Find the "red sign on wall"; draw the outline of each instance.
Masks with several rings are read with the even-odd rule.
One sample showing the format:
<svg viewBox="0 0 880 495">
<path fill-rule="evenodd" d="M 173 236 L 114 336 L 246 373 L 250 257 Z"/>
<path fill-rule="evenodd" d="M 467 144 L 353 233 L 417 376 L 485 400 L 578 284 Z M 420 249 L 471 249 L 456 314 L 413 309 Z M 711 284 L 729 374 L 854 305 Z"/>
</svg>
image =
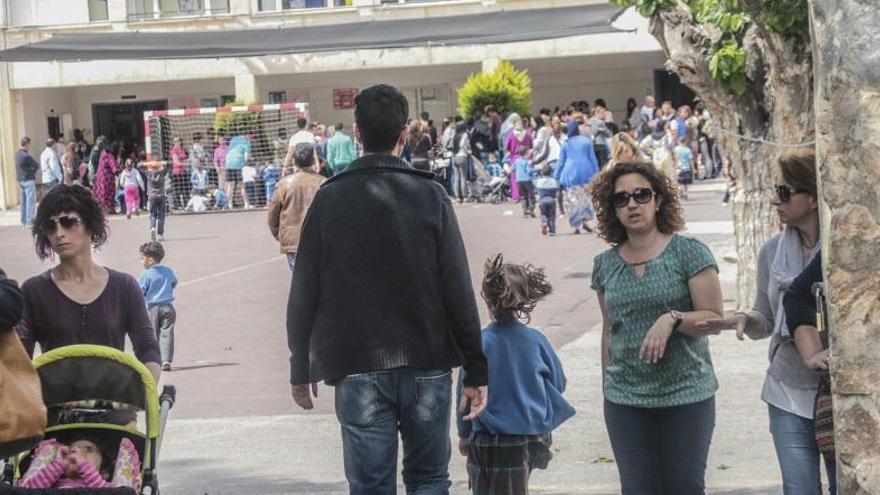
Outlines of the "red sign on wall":
<svg viewBox="0 0 880 495">
<path fill-rule="evenodd" d="M 355 98 L 360 91 L 356 88 L 341 88 L 339 89 L 333 89 L 333 95 L 334 109 L 339 110 L 352 109 L 354 106 L 354 102 Z"/>
</svg>

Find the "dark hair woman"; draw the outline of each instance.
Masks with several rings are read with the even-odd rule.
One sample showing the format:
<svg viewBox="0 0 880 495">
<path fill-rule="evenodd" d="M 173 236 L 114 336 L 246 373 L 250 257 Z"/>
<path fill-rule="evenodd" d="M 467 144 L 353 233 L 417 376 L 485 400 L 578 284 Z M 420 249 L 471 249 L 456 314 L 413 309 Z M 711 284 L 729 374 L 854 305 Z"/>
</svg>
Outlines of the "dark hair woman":
<svg viewBox="0 0 880 495">
<path fill-rule="evenodd" d="M 761 247 L 757 267 L 757 292 L 752 311 L 737 313 L 733 318 L 711 319 L 703 322 L 703 327 L 716 330 L 735 329 L 740 340 L 746 334 L 752 339 L 770 338 L 770 361 L 761 396 L 768 405 L 771 432 L 782 474 L 784 493 L 820 493 L 819 450 L 815 434 L 814 406 L 819 384 L 820 372 L 806 365 L 795 344 L 793 329 L 786 320 L 783 305 L 784 296 L 794 280 L 819 253 L 819 216 L 815 153 L 810 151 L 789 154 L 779 159 L 777 173 L 776 197 L 773 202 L 785 229 L 770 239 Z M 825 463 L 832 494 L 836 492 L 836 467 L 833 461 Z"/>
<path fill-rule="evenodd" d="M 92 251 L 107 242 L 109 232 L 104 211 L 87 188 L 76 185 L 60 185 L 48 192 L 40 203 L 32 231 L 38 256 L 42 259 L 58 257 L 59 262 L 55 267 L 24 282 L 22 289 L 25 304 L 23 317 L 16 329 L 28 353 L 32 356 L 37 343 L 43 352 L 59 347 L 75 344 L 97 344 L 124 350 L 126 334 L 131 341 L 135 355 L 158 378 L 160 367 L 159 347 L 148 316 L 143 294 L 136 280 L 130 275 L 101 266 L 94 261 Z"/>
<path fill-rule="evenodd" d="M 684 225 L 675 189 L 669 179 L 649 163 L 620 163 L 602 173 L 591 188 L 598 218 L 599 235 L 613 246 L 595 258 L 592 279 L 603 316 L 602 359 L 605 422 L 619 469 L 623 494 L 660 493 L 690 494 L 703 493 L 706 462 L 715 422 L 714 396 L 718 386 L 710 356 L 707 335 L 718 332 L 697 328 L 697 322 L 723 314 L 722 295 L 715 258 L 702 241 L 676 234 Z"/>
<path fill-rule="evenodd" d="M 426 171 L 431 171 L 429 153 L 433 146 L 428 130 L 428 125 L 423 121 L 417 120 L 410 123 L 409 130 L 408 142 L 410 153 L 410 165 L 414 168 Z"/>
</svg>

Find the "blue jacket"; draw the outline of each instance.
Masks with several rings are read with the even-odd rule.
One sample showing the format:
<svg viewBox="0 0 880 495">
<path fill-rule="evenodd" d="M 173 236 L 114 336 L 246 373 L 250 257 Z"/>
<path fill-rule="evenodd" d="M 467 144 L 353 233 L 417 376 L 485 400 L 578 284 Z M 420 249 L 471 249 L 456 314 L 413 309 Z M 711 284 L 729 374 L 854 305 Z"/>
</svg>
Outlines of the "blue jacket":
<svg viewBox="0 0 880 495">
<path fill-rule="evenodd" d="M 171 268 L 160 264 L 156 264 L 141 273 L 138 279 L 139 284 L 144 294 L 147 306 L 151 306 L 159 304 L 171 304 L 174 300 L 174 289 L 177 284 L 176 276 Z"/>
<path fill-rule="evenodd" d="M 503 323 L 494 322 L 482 332 L 482 345 L 489 362 L 489 401 L 486 408 L 480 416 L 471 422 L 463 422 L 463 413 L 457 413 L 458 432 L 461 438 L 468 438 L 472 431 L 483 431 L 490 434 L 533 435 L 549 433 L 575 414 L 575 410 L 562 395 L 566 386 L 566 380 L 561 363 L 548 340 L 541 332 L 518 321 Z M 458 394 L 460 400 L 464 371 L 459 376 Z"/>
<path fill-rule="evenodd" d="M 515 160 L 513 164 L 514 171 L 516 178 L 516 182 L 532 182 L 533 169 L 530 160 L 525 157 L 521 156 Z"/>
<path fill-rule="evenodd" d="M 569 122 L 569 137 L 561 149 L 556 169 L 554 171 L 554 177 L 563 187 L 568 188 L 588 184 L 599 170 L 598 163 L 592 142 L 587 138 L 578 133 L 578 127 L 576 122 Z"/>
</svg>

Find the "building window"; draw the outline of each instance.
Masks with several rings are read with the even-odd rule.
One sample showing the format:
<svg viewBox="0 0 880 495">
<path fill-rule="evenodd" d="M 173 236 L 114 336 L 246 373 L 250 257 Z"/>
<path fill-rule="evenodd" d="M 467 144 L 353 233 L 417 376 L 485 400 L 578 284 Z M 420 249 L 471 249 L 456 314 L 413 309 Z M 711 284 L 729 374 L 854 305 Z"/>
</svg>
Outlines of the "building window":
<svg viewBox="0 0 880 495">
<path fill-rule="evenodd" d="M 259 12 L 269 12 L 276 11 L 323 8 L 344 7 L 350 7 L 354 5 L 354 0 L 258 0 L 257 4 Z"/>
<path fill-rule="evenodd" d="M 107 0 L 88 0 L 89 20 L 92 21 L 105 21 L 109 20 Z"/>
<path fill-rule="evenodd" d="M 229 0 L 128 0 L 128 18 L 133 20 L 154 19 L 161 17 L 194 16 L 221 14 L 229 13 Z"/>
</svg>

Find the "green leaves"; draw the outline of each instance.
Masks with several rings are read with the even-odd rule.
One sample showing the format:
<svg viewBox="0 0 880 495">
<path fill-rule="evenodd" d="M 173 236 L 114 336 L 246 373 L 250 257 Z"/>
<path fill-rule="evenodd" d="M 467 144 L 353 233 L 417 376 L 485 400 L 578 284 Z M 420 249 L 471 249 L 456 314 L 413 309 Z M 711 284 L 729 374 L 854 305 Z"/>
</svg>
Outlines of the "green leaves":
<svg viewBox="0 0 880 495">
<path fill-rule="evenodd" d="M 676 2 L 676 0 L 611 0 L 611 4 L 619 5 L 625 7 L 635 6 L 642 16 L 649 17 L 661 11 L 662 9 L 673 6 Z"/>
<path fill-rule="evenodd" d="M 516 112 L 522 116 L 531 115 L 532 97 L 531 80 L 527 70 L 518 70 L 510 63 L 506 61 L 501 61 L 492 73 L 485 72 L 473 74 L 467 80 L 458 90 L 459 108 L 459 114 L 466 117 L 471 115 L 477 110 L 481 111 L 488 105 L 493 105 L 502 115 L 509 112 Z"/>
<path fill-rule="evenodd" d="M 719 47 L 715 47 L 711 53 L 711 57 L 709 63 L 709 68 L 713 78 L 721 82 L 730 90 L 737 95 L 741 95 L 745 91 L 747 80 L 745 73 L 747 58 L 744 49 L 733 39 L 728 39 Z"/>
</svg>

